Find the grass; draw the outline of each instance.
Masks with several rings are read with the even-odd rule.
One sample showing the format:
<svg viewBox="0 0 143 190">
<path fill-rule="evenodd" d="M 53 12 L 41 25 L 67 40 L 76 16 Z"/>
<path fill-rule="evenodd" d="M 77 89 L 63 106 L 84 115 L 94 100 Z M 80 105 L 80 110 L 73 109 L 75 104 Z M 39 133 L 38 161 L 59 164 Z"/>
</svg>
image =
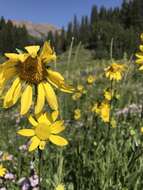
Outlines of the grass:
<svg viewBox="0 0 143 190">
<path fill-rule="evenodd" d="M 119 100 L 115 100 L 113 103 L 113 115 L 116 121 L 116 127 L 114 128 L 105 123 L 98 117 L 90 111 L 91 108 L 95 102 L 103 98 L 103 89 L 110 87 L 110 82 L 104 77 L 104 69 L 112 62 L 109 60 L 99 60 L 93 59 L 92 52 L 85 50 L 82 46 L 72 50 L 69 64 L 67 64 L 68 60 L 68 52 L 59 57 L 57 63 L 54 67 L 64 75 L 67 81 L 75 86 L 78 84 L 82 84 L 85 88 L 87 93 L 84 95 L 77 101 L 73 101 L 70 94 L 66 94 L 61 92 L 57 92 L 60 98 L 61 116 L 65 121 L 66 129 L 63 135 L 70 141 L 69 145 L 63 148 L 58 148 L 49 143 L 44 153 L 42 164 L 42 190 L 53 190 L 57 184 L 63 183 L 66 190 L 142 190 L 143 184 L 142 178 L 143 174 L 143 138 L 140 129 L 143 125 L 143 111 L 138 112 L 128 109 L 130 105 L 134 104 L 138 107 L 143 105 L 142 97 L 143 93 L 142 86 L 143 75 L 137 70 L 137 66 L 133 62 L 126 59 L 118 60 L 119 63 L 124 63 L 127 67 L 127 71 L 122 81 L 114 86 L 120 96 Z M 0 117 L 1 120 L 0 125 L 0 150 L 13 155 L 13 159 L 10 161 L 1 161 L 8 171 L 15 175 L 15 180 L 1 180 L 0 187 L 5 186 L 9 190 L 16 190 L 21 189 L 18 182 L 23 177 L 27 178 L 32 175 L 32 172 L 38 173 L 38 152 L 28 153 L 27 150 L 21 150 L 19 147 L 24 144 L 28 144 L 26 140 L 16 135 L 16 131 L 19 129 L 29 125 L 25 118 L 20 118 L 17 111 L 20 107 L 16 106 L 11 109 L 5 110 L 1 108 Z M 87 77 L 90 73 L 96 76 L 96 80 L 94 84 L 89 86 L 86 81 Z M 77 108 L 81 109 L 81 118 L 77 121 L 74 120 L 74 110 Z M 127 113 L 126 114 L 122 113 L 123 108 L 127 108 Z M 118 110 L 120 110 L 121 114 L 117 115 Z"/>
</svg>

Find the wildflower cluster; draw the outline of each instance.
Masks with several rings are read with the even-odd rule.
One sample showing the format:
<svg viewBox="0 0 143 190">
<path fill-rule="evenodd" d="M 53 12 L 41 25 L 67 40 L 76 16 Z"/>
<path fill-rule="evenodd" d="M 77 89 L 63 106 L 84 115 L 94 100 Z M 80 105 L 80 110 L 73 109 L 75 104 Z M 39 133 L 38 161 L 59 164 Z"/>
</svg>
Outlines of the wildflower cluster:
<svg viewBox="0 0 143 190">
<path fill-rule="evenodd" d="M 68 141 L 64 138 L 58 135 L 61 132 L 65 130 L 64 124 L 64 120 L 58 120 L 59 114 L 59 106 L 57 96 L 55 92 L 54 87 L 64 92 L 72 93 L 74 89 L 70 86 L 66 84 L 64 78 L 61 74 L 51 69 L 52 63 L 56 61 L 56 55 L 53 49 L 51 47 L 49 42 L 45 42 L 42 48 L 39 46 L 26 46 L 23 51 L 18 49 L 18 53 L 6 53 L 5 55 L 7 59 L 4 63 L 0 65 L 0 94 L 3 99 L 3 108 L 10 108 L 20 101 L 21 103 L 20 115 L 25 115 L 29 112 L 33 112 L 28 117 L 29 121 L 33 128 L 28 128 L 17 130 L 19 135 L 32 138 L 30 140 L 28 151 L 33 151 L 38 148 L 40 151 L 44 150 L 47 142 L 51 142 L 56 145 L 60 146 L 64 146 L 68 144 Z M 3 177 L 6 173 L 7 169 L 0 164 L 0 177 Z M 43 111 L 46 100 L 48 104 L 49 113 Z M 6 87 L 10 85 L 9 89 Z M 81 87 L 78 88 L 82 91 Z"/>
<path fill-rule="evenodd" d="M 56 61 L 56 55 L 53 49 L 51 49 L 50 44 L 46 41 L 40 50 L 40 46 L 29 46 L 25 47 L 25 52 L 21 51 L 18 53 L 6 53 L 5 56 L 9 59 L 1 65 L 0 76 L 0 86 L 1 92 L 4 96 L 4 101 L 3 105 L 5 109 L 11 107 L 18 102 L 21 97 L 21 115 L 25 115 L 27 113 L 34 103 L 34 111 L 36 120 L 30 115 L 29 120 L 34 127 L 34 129 L 23 129 L 18 131 L 18 134 L 25 136 L 33 136 L 31 140 L 31 144 L 28 151 L 31 151 L 38 147 L 41 149 L 44 149 L 45 143 L 48 139 L 52 142 L 58 145 L 62 146 L 67 144 L 67 141 L 58 136 L 54 135 L 64 130 L 63 121 L 56 122 L 58 115 L 58 101 L 56 95 L 52 86 L 56 87 L 62 91 L 71 93 L 73 90 L 73 88 L 65 84 L 64 78 L 61 74 L 57 72 L 52 70 L 49 64 L 53 61 Z M 45 104 L 45 100 L 47 100 L 48 104 L 53 111 L 51 115 L 45 113 L 43 115 L 42 111 Z M 11 86 L 7 91 L 6 85 L 9 81 L 13 81 Z"/>
</svg>

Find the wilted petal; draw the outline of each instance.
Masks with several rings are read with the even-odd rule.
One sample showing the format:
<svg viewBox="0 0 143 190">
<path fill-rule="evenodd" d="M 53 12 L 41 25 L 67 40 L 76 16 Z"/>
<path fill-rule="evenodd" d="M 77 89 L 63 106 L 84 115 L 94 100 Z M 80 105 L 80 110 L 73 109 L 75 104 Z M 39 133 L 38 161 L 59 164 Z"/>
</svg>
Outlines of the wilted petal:
<svg viewBox="0 0 143 190">
<path fill-rule="evenodd" d="M 21 115 L 22 115 L 26 114 L 28 111 L 32 103 L 32 86 L 30 85 L 28 85 L 24 91 L 21 98 L 21 113 L 20 111 Z"/>
<path fill-rule="evenodd" d="M 42 83 L 45 91 L 45 95 L 48 103 L 51 108 L 51 109 L 56 110 L 58 109 L 58 104 L 56 95 L 53 89 L 50 84 L 46 82 L 45 84 L 44 82 Z"/>
<path fill-rule="evenodd" d="M 43 85 L 41 83 L 38 85 L 38 89 L 37 102 L 35 108 L 35 114 L 39 114 L 42 110 L 45 103 L 45 93 Z"/>
<path fill-rule="evenodd" d="M 20 84 L 20 80 L 18 76 L 14 81 L 11 87 L 10 88 L 7 92 L 4 98 L 4 102 L 3 106 L 6 108 L 7 108 L 13 105 L 14 104 L 13 99 L 14 94 L 17 87 L 18 85 L 22 86 Z M 16 101 L 17 98 L 14 97 L 14 100 Z M 19 92 L 18 90 L 17 94 Z"/>
</svg>

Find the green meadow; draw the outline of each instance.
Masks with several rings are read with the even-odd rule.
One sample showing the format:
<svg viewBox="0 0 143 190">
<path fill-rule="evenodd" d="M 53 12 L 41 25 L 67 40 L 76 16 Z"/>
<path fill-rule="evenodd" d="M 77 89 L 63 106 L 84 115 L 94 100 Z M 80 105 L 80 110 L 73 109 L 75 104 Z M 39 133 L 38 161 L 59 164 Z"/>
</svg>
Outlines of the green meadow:
<svg viewBox="0 0 143 190">
<path fill-rule="evenodd" d="M 138 65 L 134 62 L 132 58 L 125 55 L 121 60 L 99 60 L 94 57 L 91 51 L 86 50 L 79 44 L 77 47 L 73 48 L 58 57 L 57 62 L 50 65 L 53 69 L 63 74 L 66 82 L 76 88 L 78 84 L 83 85 L 85 91 L 79 99 L 73 101 L 72 94 L 56 91 L 59 100 L 60 108 L 60 116 L 64 121 L 66 128 L 62 135 L 70 142 L 66 147 L 58 147 L 49 142 L 43 152 L 41 163 L 41 190 L 54 190 L 60 184 L 64 185 L 65 190 L 142 190 L 143 186 L 143 129 L 143 90 L 142 85 L 143 77 L 142 72 L 138 70 Z M 13 174 L 13 179 L 0 178 L 0 188 L 4 187 L 9 190 L 15 190 L 22 189 L 22 184 L 30 184 L 29 180 L 31 176 L 39 174 L 39 166 L 38 151 L 28 152 L 27 147 L 29 142 L 28 138 L 22 137 L 16 134 L 17 130 L 24 128 L 30 128 L 30 124 L 26 118 L 19 115 L 20 106 L 19 101 L 16 105 L 9 109 L 2 108 L 2 99 L 1 97 L 0 126 L 0 160 L 9 173 Z M 122 80 L 114 83 L 112 87 L 119 96 L 112 100 L 111 111 L 112 118 L 108 123 L 103 121 L 96 113 L 91 111 L 95 103 L 104 100 L 104 90 L 110 88 L 111 82 L 105 76 L 105 69 L 113 62 L 124 64 L 126 67 Z M 86 83 L 89 75 L 95 76 L 95 81 L 91 84 Z M 76 120 L 74 114 L 75 109 L 80 109 L 80 118 Z M 29 189 L 38 189 L 38 184 L 34 181 L 36 185 L 29 185 Z M 7 159 L 8 155 L 13 158 Z"/>
</svg>

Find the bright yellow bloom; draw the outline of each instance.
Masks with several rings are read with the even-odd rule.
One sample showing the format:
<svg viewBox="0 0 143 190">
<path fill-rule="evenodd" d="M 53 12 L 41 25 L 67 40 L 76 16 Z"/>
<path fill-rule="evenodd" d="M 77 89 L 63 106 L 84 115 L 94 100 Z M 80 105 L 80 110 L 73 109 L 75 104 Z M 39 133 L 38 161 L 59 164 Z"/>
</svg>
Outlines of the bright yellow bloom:
<svg viewBox="0 0 143 190">
<path fill-rule="evenodd" d="M 58 186 L 54 189 L 57 190 L 64 190 L 65 189 L 63 184 L 61 184 L 57 185 Z"/>
<path fill-rule="evenodd" d="M 110 118 L 110 106 L 108 102 L 106 101 L 104 101 L 100 103 L 97 103 L 93 106 L 92 111 L 93 112 L 94 112 L 101 117 L 101 119 L 105 122 L 109 122 Z"/>
<path fill-rule="evenodd" d="M 20 97 L 21 99 L 21 115 L 26 114 L 30 108 L 32 104 L 33 98 L 33 90 L 35 90 L 34 98 L 35 104 L 35 115 L 41 112 L 45 103 L 46 99 L 49 105 L 52 110 L 58 110 L 58 104 L 56 95 L 53 89 L 52 85 L 57 88 L 58 88 L 62 91 L 67 92 L 72 92 L 73 89 L 69 86 L 66 85 L 63 76 L 59 73 L 52 70 L 51 71 L 50 67 L 46 64 L 56 60 L 56 56 L 54 51 L 51 48 L 49 43 L 45 42 L 42 48 L 40 50 L 40 46 L 29 46 L 25 47 L 26 52 L 18 54 L 14 53 L 6 53 L 5 56 L 9 59 L 0 66 L 0 92 L 4 94 L 4 102 L 3 104 L 4 108 L 8 108 L 12 106 L 17 102 Z M 13 81 L 11 86 L 7 91 L 6 84 L 9 80 Z"/>
<path fill-rule="evenodd" d="M 5 176 L 7 169 L 6 171 L 6 167 L 5 169 L 1 163 L 0 165 L 0 177 L 4 177 L 4 174 Z"/>
<path fill-rule="evenodd" d="M 125 65 L 121 64 L 123 65 L 120 64 L 114 63 L 112 64 L 108 67 L 105 69 L 105 74 L 106 78 L 109 78 L 110 80 L 114 80 L 118 81 L 122 79 L 122 75 L 124 70 L 125 70 Z"/>
<path fill-rule="evenodd" d="M 95 77 L 93 75 L 89 75 L 87 78 L 87 83 L 89 84 L 93 84 L 95 81 Z"/>
<path fill-rule="evenodd" d="M 81 110 L 79 109 L 75 109 L 74 112 L 74 118 L 75 120 L 79 120 L 81 117 Z"/>
<path fill-rule="evenodd" d="M 56 121 L 56 120 L 58 116 L 58 113 L 59 112 L 55 111 L 50 115 L 47 113 L 41 114 L 35 119 L 31 116 L 29 117 L 29 121 L 33 126 L 33 128 L 31 129 L 22 129 L 17 132 L 20 135 L 28 137 L 31 137 L 31 143 L 29 147 L 29 151 L 33 151 L 34 150 L 38 147 L 42 150 L 45 148 L 46 142 L 50 141 L 55 144 L 59 146 L 64 146 L 68 144 L 68 141 L 62 137 L 58 136 L 57 134 L 63 131 L 65 129 L 64 125 L 63 127 L 64 121 L 60 120 Z"/>
<path fill-rule="evenodd" d="M 110 90 L 104 90 L 104 96 L 106 100 L 110 101 L 111 100 L 113 96 L 113 91 L 112 94 Z"/>
<path fill-rule="evenodd" d="M 110 116 L 110 106 L 108 102 L 104 102 L 104 100 L 101 104 L 100 109 L 101 110 L 100 113 L 101 111 L 100 115 L 103 121 L 105 122 L 109 122 Z"/>
</svg>

